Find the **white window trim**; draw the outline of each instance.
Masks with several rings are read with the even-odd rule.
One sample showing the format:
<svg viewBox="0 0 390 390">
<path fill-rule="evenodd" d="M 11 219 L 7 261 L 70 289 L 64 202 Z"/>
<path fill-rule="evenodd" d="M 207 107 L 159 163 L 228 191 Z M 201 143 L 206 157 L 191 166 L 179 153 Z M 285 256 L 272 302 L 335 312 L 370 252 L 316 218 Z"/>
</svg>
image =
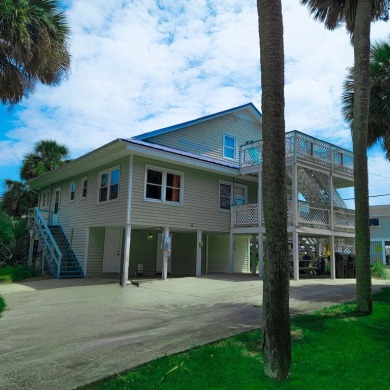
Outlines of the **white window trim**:
<svg viewBox="0 0 390 390">
<path fill-rule="evenodd" d="M 220 180 L 218 186 L 218 210 L 221 212 L 230 213 L 231 211 L 231 207 L 233 206 L 234 196 L 234 187 L 239 187 L 244 189 L 244 195 L 246 204 L 247 204 L 248 198 L 248 189 L 247 185 L 244 185 L 240 183 L 237 183 Z M 220 186 L 221 184 L 230 185 L 231 189 L 231 194 L 230 209 L 224 209 L 220 207 Z"/>
<path fill-rule="evenodd" d="M 233 161 L 237 161 L 237 141 L 236 137 L 231 135 L 227 133 L 223 133 L 223 147 L 222 152 L 223 158 L 229 160 Z M 232 158 L 225 156 L 225 137 L 229 137 L 233 139 L 234 139 L 234 158 Z"/>
<path fill-rule="evenodd" d="M 115 202 L 119 200 L 120 187 L 121 177 L 121 172 L 120 165 L 112 167 L 100 171 L 98 175 L 97 196 L 97 203 L 100 204 L 104 204 L 112 202 Z M 116 170 L 119 170 L 119 174 L 118 193 L 118 197 L 115 199 L 109 199 L 109 191 L 111 183 L 111 173 Z M 101 176 L 107 173 L 109 174 L 108 178 L 108 182 L 107 186 L 108 190 L 107 195 L 107 200 L 103 201 L 100 201 L 99 198 L 100 194 L 100 190 Z"/>
<path fill-rule="evenodd" d="M 88 193 L 88 177 L 86 176 L 81 179 L 81 183 L 80 188 L 81 189 L 80 194 L 80 199 L 82 200 L 87 199 Z M 87 180 L 87 193 L 85 197 L 83 197 L 84 181 Z"/>
<path fill-rule="evenodd" d="M 164 168 L 159 167 L 150 165 L 145 165 L 144 180 L 144 201 L 171 205 L 178 206 L 182 206 L 184 202 L 183 203 L 184 197 L 184 173 L 176 170 Z M 162 193 L 161 195 L 162 199 L 147 198 L 146 194 L 147 180 L 147 173 L 148 169 L 157 171 L 162 172 Z M 169 173 L 180 176 L 180 201 L 178 202 L 166 201 L 165 199 L 166 195 L 166 191 L 167 173 Z"/>
<path fill-rule="evenodd" d="M 70 188 L 70 194 L 69 198 L 70 202 L 74 202 L 74 201 L 76 197 L 76 181 L 74 180 L 73 179 L 70 183 L 69 190 Z M 72 200 L 72 198 L 72 185 L 74 185 L 74 195 Z"/>
</svg>

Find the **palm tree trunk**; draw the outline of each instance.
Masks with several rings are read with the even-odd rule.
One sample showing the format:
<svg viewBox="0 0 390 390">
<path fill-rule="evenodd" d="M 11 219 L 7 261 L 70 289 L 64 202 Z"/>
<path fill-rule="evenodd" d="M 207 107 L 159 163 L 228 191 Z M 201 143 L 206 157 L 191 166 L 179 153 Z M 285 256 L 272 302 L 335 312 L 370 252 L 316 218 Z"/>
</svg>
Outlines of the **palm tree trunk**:
<svg viewBox="0 0 390 390">
<path fill-rule="evenodd" d="M 370 45 L 371 0 L 358 0 L 356 14 L 353 41 L 354 39 L 354 76 L 355 84 L 353 114 L 353 139 L 354 161 L 355 198 L 356 232 L 355 236 L 356 242 L 356 275 L 357 297 L 357 311 L 364 314 L 371 314 L 372 310 L 371 282 L 370 261 L 370 249 L 368 182 L 367 155 L 367 140 L 369 109 L 370 87 L 369 65 Z"/>
<path fill-rule="evenodd" d="M 279 379 L 284 379 L 288 377 L 291 361 L 291 343 L 289 305 L 289 274 L 287 224 L 287 207 L 285 191 L 285 133 L 284 110 L 284 58 L 282 13 L 280 0 L 258 0 L 261 74 L 262 92 L 262 106 L 263 120 L 262 124 L 263 140 L 263 162 L 262 183 L 265 226 L 266 230 L 263 293 L 263 335 L 264 371 L 267 376 Z"/>
</svg>

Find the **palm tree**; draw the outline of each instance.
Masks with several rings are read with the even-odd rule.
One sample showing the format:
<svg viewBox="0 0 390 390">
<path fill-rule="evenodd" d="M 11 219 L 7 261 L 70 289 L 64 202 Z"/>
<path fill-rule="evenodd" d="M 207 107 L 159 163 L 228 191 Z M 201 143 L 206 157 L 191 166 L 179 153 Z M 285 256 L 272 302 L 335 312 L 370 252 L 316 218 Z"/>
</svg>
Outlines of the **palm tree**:
<svg viewBox="0 0 390 390">
<path fill-rule="evenodd" d="M 1 209 L 7 213 L 11 217 L 15 218 L 19 218 L 27 214 L 28 210 L 36 205 L 38 198 L 36 193 L 31 191 L 26 185 L 25 183 L 18 181 L 14 181 L 10 179 L 6 179 L 5 182 L 6 189 L 3 195 L 1 206 Z"/>
<path fill-rule="evenodd" d="M 3 104 L 16 104 L 25 96 L 32 92 L 37 82 L 50 85 L 59 83 L 69 70 L 70 64 L 70 55 L 68 49 L 69 30 L 64 13 L 58 10 L 58 2 L 54 0 L 1 0 L 0 5 L 0 98 Z"/>
<path fill-rule="evenodd" d="M 390 161 L 390 36 L 388 42 L 382 41 L 377 42 L 371 46 L 370 55 L 370 64 L 369 71 L 371 83 L 370 84 L 370 101 L 367 144 L 368 142 L 368 148 L 376 144 L 380 144 L 384 151 L 386 158 Z M 354 92 L 354 68 L 350 67 L 344 86 L 342 97 L 342 112 L 345 120 L 352 124 L 353 116 Z"/>
<path fill-rule="evenodd" d="M 282 17 L 281 0 L 257 0 L 259 22 L 260 52 L 262 97 L 262 112 L 263 154 L 262 179 L 264 214 L 266 237 L 264 248 L 265 259 L 264 264 L 263 297 L 263 337 L 262 348 L 264 356 L 264 371 L 267 376 L 279 379 L 284 379 L 288 377 L 291 361 L 291 340 L 289 306 L 289 274 L 287 220 L 287 208 L 285 192 L 285 164 L 284 71 L 283 21 Z"/>
<path fill-rule="evenodd" d="M 354 174 L 355 190 L 355 216 L 356 273 L 357 297 L 357 311 L 363 314 L 371 314 L 372 310 L 371 277 L 370 271 L 369 230 L 368 170 L 367 165 L 367 139 L 370 91 L 369 65 L 370 43 L 370 31 L 371 21 L 383 19 L 388 20 L 390 4 L 389 0 L 300 0 L 302 4 L 306 5 L 316 20 L 324 22 L 326 28 L 333 30 L 342 23 L 346 24 L 347 31 L 351 34 L 351 39 L 354 49 L 354 77 L 355 83 L 353 112 L 355 112 L 353 124 Z"/>
<path fill-rule="evenodd" d="M 43 140 L 36 143 L 32 152 L 25 154 L 22 163 L 20 174 L 22 179 L 28 181 L 44 173 L 59 167 L 61 165 L 66 162 L 69 156 L 69 149 L 64 145 L 59 144 L 53 140 Z"/>
</svg>

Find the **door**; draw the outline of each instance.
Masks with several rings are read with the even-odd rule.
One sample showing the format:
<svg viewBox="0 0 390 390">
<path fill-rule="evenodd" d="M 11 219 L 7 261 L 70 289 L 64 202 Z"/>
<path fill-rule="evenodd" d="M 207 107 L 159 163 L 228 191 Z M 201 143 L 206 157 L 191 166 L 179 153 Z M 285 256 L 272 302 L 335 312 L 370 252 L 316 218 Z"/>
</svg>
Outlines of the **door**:
<svg viewBox="0 0 390 390">
<path fill-rule="evenodd" d="M 106 228 L 105 231 L 104 249 L 103 262 L 103 266 L 102 273 L 120 273 L 121 267 L 122 240 L 122 229 Z"/>
<path fill-rule="evenodd" d="M 59 211 L 61 195 L 61 188 L 59 187 L 55 189 L 54 202 L 54 206 L 52 220 L 52 225 L 58 225 L 59 223 Z"/>
<path fill-rule="evenodd" d="M 161 247 L 162 235 L 162 233 L 158 233 L 157 242 L 157 248 L 156 269 L 156 273 L 158 274 L 162 274 L 163 253 L 163 251 Z M 172 273 L 171 272 L 171 256 L 169 256 L 168 259 L 168 274 Z M 170 235 L 171 239 L 172 241 L 172 235 Z"/>
</svg>

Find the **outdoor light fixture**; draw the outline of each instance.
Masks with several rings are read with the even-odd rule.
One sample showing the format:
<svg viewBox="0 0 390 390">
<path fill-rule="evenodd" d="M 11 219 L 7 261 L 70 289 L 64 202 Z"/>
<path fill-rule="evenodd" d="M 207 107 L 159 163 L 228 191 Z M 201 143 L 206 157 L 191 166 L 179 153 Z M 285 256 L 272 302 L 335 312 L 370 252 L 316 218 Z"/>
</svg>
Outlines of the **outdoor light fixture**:
<svg viewBox="0 0 390 390">
<path fill-rule="evenodd" d="M 153 233 L 149 233 L 147 237 L 148 239 L 152 239 L 153 237 Z"/>
</svg>

